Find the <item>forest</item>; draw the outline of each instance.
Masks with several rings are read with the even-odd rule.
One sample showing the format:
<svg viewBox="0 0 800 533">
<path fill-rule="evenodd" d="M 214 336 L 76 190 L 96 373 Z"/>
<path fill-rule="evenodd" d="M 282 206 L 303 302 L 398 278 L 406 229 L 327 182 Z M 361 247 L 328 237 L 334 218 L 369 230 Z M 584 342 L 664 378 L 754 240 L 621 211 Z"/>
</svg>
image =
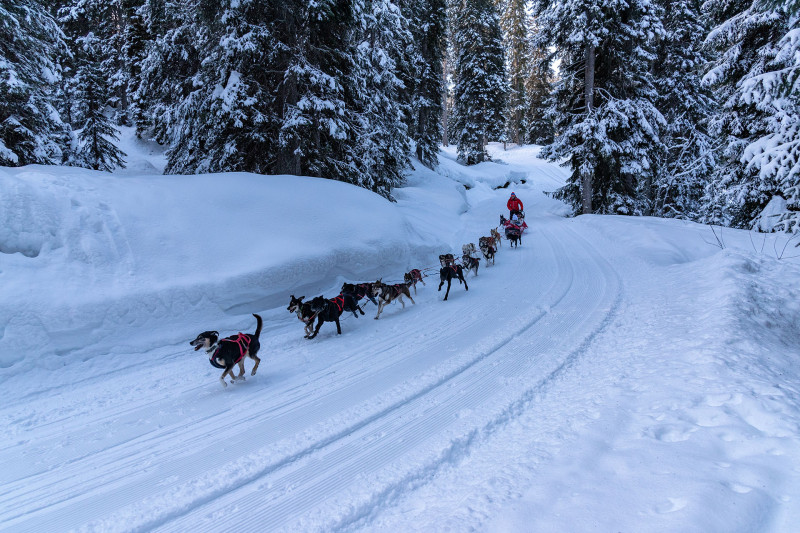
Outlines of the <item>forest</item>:
<svg viewBox="0 0 800 533">
<path fill-rule="evenodd" d="M 125 156 L 116 142 L 117 126 L 133 127 L 140 138 L 153 139 L 167 148 L 167 174 L 193 174 L 231 171 L 323 177 L 362 186 L 392 200 L 392 189 L 402 184 L 413 158 L 433 169 L 440 145 L 456 145 L 461 163 L 472 166 L 488 159 L 487 142 L 543 145 L 541 157 L 560 162 L 571 172 L 565 186 L 551 193 L 572 206 L 573 212 L 671 217 L 740 228 L 797 233 L 800 226 L 800 4 L 796 0 L 314 0 L 4 0 L 0 4 L 0 166 L 63 165 L 109 171 L 124 165 Z"/>
</svg>

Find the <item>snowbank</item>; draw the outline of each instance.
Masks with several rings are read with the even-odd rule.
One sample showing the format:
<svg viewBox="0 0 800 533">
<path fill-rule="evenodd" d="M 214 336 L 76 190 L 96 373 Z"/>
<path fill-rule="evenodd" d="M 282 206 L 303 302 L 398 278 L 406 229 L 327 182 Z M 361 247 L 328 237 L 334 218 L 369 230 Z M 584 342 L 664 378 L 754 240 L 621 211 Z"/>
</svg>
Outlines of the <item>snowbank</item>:
<svg viewBox="0 0 800 533">
<path fill-rule="evenodd" d="M 410 224 L 401 206 L 363 189 L 331 180 L 288 176 L 265 176 L 239 173 L 185 176 L 130 175 L 127 171 L 114 175 L 74 168 L 32 166 L 0 169 L 0 244 L 3 296 L 0 306 L 0 365 L 3 377 L 20 371 L 35 359 L 39 365 L 59 365 L 58 354 L 87 354 L 120 349 L 120 339 L 136 339 L 144 345 L 156 339 L 179 339 L 188 336 L 179 326 L 195 319 L 226 325 L 237 315 L 282 305 L 290 293 L 331 291 L 333 281 L 371 279 L 388 271 L 400 276 L 407 265 L 429 263 L 436 250 L 445 246 L 440 237 L 466 207 L 463 189 L 429 171 L 413 178 L 431 184 L 426 193 L 437 195 L 436 210 L 422 223 Z M 411 187 L 398 195 L 413 203 L 417 191 Z"/>
</svg>

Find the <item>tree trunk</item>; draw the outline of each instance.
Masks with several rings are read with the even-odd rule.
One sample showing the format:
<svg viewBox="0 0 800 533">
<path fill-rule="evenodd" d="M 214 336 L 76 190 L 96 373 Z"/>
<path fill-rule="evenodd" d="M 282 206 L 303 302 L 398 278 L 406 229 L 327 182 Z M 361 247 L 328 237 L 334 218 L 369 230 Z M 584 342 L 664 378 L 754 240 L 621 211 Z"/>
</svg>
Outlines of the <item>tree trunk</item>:
<svg viewBox="0 0 800 533">
<path fill-rule="evenodd" d="M 447 88 L 448 66 L 447 57 L 443 61 L 443 72 L 444 82 L 442 86 L 442 143 L 446 148 L 449 144 L 448 133 L 448 125 L 449 113 L 447 97 Z"/>
<path fill-rule="evenodd" d="M 591 115 L 593 111 L 594 76 L 595 72 L 595 47 L 591 45 L 586 48 L 585 73 L 585 97 L 587 117 Z M 585 170 L 581 177 L 582 214 L 592 214 L 593 183 L 593 170 Z M 587 164 L 584 168 L 588 168 Z"/>
</svg>

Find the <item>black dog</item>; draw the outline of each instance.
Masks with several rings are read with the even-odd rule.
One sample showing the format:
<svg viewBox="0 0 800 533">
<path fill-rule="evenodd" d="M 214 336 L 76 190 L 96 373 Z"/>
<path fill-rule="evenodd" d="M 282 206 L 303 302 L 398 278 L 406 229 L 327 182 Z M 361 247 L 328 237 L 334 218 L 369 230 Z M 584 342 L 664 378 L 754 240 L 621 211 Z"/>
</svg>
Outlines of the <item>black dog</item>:
<svg viewBox="0 0 800 533">
<path fill-rule="evenodd" d="M 230 375 L 232 384 L 239 379 L 244 380 L 244 360 L 246 356 L 251 358 L 256 362 L 250 374 L 255 375 L 260 362 L 257 353 L 260 348 L 259 338 L 263 322 L 259 315 L 253 314 L 257 321 L 257 327 L 255 333 L 251 335 L 242 333 L 219 340 L 219 333 L 215 331 L 207 331 L 200 334 L 189 344 L 195 347 L 195 351 L 204 348 L 209 357 L 211 365 L 224 371 L 220 378 L 222 385 L 226 388 L 225 376 Z M 233 369 L 237 363 L 239 367 L 239 376 L 233 376 Z"/>
<path fill-rule="evenodd" d="M 378 306 L 378 303 L 372 295 L 373 290 L 372 289 L 373 283 L 366 283 L 352 284 L 344 282 L 340 292 L 344 295 L 349 295 L 355 298 L 356 302 L 357 302 L 366 297 L 374 304 Z"/>
<path fill-rule="evenodd" d="M 301 320 L 305 325 L 305 337 L 307 338 L 312 334 L 314 326 L 314 321 L 316 317 L 315 313 L 311 309 L 311 304 L 307 302 L 303 303 L 304 295 L 297 299 L 294 295 L 290 295 L 290 303 L 287 309 L 288 311 L 296 314 L 299 320 Z"/>
<path fill-rule="evenodd" d="M 317 324 L 312 335 L 306 337 L 310 339 L 315 338 L 324 322 L 335 322 L 337 329 L 337 334 L 341 334 L 340 317 L 344 309 L 344 299 L 339 296 L 334 299 L 327 299 L 322 296 L 317 296 L 310 302 L 312 311 L 317 315 Z"/>
<path fill-rule="evenodd" d="M 461 265 L 453 264 L 448 264 L 448 265 L 440 269 L 440 283 L 438 289 L 440 292 L 445 280 L 447 283 L 447 290 L 444 299 L 446 301 L 448 297 L 451 286 L 451 280 L 456 277 L 459 281 L 459 283 L 463 282 L 465 288 L 468 292 L 468 286 L 463 274 L 463 270 Z"/>
<path fill-rule="evenodd" d="M 521 229 L 514 227 L 505 227 L 505 236 L 510 242 L 510 247 L 516 247 L 522 244 L 522 240 Z"/>
</svg>

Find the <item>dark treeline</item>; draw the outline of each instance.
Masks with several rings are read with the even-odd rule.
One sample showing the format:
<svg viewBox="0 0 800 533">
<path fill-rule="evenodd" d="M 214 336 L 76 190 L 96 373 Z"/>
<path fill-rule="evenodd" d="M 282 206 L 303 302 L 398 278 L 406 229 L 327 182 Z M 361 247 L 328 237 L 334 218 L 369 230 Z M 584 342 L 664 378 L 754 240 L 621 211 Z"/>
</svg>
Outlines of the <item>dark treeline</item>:
<svg viewBox="0 0 800 533">
<path fill-rule="evenodd" d="M 542 156 L 564 162 L 571 172 L 566 186 L 554 192 L 577 212 L 675 217 L 735 226 L 797 231 L 800 207 L 800 34 L 797 1 L 737 0 L 316 0 L 1 0 L 0 5 L 0 165 L 63 164 L 109 171 L 123 164 L 125 155 L 117 147 L 115 125 L 134 127 L 138 136 L 156 140 L 167 148 L 167 174 L 234 171 L 319 176 L 353 183 L 390 198 L 392 188 L 402 183 L 412 156 L 434 168 L 440 143 L 453 143 L 465 165 L 488 160 L 487 142 L 543 144 Z M 769 202 L 777 217 L 769 223 L 758 218 Z"/>
</svg>

